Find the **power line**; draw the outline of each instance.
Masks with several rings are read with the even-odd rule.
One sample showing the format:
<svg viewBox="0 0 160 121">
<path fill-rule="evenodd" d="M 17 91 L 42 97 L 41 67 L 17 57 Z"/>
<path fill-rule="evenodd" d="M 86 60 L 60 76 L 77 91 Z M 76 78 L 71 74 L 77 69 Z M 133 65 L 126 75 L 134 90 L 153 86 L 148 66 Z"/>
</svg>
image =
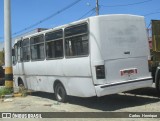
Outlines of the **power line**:
<svg viewBox="0 0 160 121">
<path fill-rule="evenodd" d="M 101 5 L 99 6 L 106 7 L 118 7 L 129 6 L 134 5 L 141 4 L 152 1 L 154 0 L 146 0 L 144 1 L 134 3 L 126 4 L 113 5 Z"/>
<path fill-rule="evenodd" d="M 93 15 L 94 13 L 97 14 L 96 10 L 92 10 L 94 11 L 89 15 L 89 17 Z M 99 11 L 101 9 L 100 5 L 99 7 Z"/>
<path fill-rule="evenodd" d="M 48 20 L 59 14 L 72 7 L 81 1 L 83 0 L 78 0 L 70 4 L 58 11 L 43 19 L 25 28 L 12 34 L 13 35 L 11 36 L 16 35 L 30 29 Z"/>
<path fill-rule="evenodd" d="M 78 20 L 82 19 L 83 17 L 85 17 L 86 15 L 89 14 L 91 11 L 92 13 L 89 16 L 90 16 L 96 12 L 96 15 L 99 15 L 99 9 L 100 9 L 100 6 L 99 6 L 99 0 L 96 0 L 96 7 L 93 8 L 80 17 Z M 92 11 L 93 11 L 93 12 Z"/>
<path fill-rule="evenodd" d="M 88 16 L 92 16 L 95 12 L 96 14 L 96 11 L 94 11 Z M 99 9 L 100 11 L 100 6 Z"/>
<path fill-rule="evenodd" d="M 95 7 L 91 9 L 81 16 L 78 20 L 79 20 L 83 18 L 91 12 L 94 11 L 95 13 Z"/>
<path fill-rule="evenodd" d="M 91 9 L 83 15 L 77 20 L 79 20 L 83 18 L 87 15 L 90 16 L 92 16 L 95 12 L 96 14 L 96 7 L 95 7 Z M 88 13 L 93 12 L 90 14 Z M 100 11 L 100 6 L 99 9 Z M 88 14 L 89 14 L 90 15 L 88 15 Z"/>
<path fill-rule="evenodd" d="M 148 30 L 151 25 L 151 22 L 150 22 L 147 28 Z"/>
<path fill-rule="evenodd" d="M 158 11 L 156 12 L 154 12 L 143 15 L 143 16 L 147 17 L 145 16 L 149 16 L 155 14 L 160 14 L 160 12 Z M 151 22 L 150 22 L 147 28 L 149 28 L 151 24 Z"/>
</svg>

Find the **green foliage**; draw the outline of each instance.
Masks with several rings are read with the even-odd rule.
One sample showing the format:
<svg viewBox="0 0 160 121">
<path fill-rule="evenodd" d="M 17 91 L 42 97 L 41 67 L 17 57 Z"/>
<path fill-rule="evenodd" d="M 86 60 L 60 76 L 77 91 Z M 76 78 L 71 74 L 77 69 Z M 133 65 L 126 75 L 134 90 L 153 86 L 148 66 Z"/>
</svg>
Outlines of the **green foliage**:
<svg viewBox="0 0 160 121">
<path fill-rule="evenodd" d="M 1 67 L 4 63 L 4 51 L 0 51 L 0 65 Z"/>
<path fill-rule="evenodd" d="M 11 94 L 13 91 L 13 89 L 11 88 L 2 87 L 4 88 L 0 88 L 0 97 L 7 94 Z"/>
</svg>

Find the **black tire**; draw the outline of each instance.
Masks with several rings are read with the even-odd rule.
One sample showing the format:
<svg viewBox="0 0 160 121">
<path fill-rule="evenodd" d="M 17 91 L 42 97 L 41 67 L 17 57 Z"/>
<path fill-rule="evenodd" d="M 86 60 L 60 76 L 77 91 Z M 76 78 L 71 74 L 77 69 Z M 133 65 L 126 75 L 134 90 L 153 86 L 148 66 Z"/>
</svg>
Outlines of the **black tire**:
<svg viewBox="0 0 160 121">
<path fill-rule="evenodd" d="M 158 76 L 155 82 L 156 89 L 160 94 L 160 73 L 158 73 Z"/>
<path fill-rule="evenodd" d="M 20 78 L 18 80 L 18 86 L 22 86 L 20 87 L 24 86 L 23 80 Z"/>
<path fill-rule="evenodd" d="M 58 102 L 66 102 L 67 100 L 67 95 L 66 91 L 64 87 L 61 83 L 57 83 L 59 84 L 56 84 L 55 89 L 55 96 Z"/>
</svg>

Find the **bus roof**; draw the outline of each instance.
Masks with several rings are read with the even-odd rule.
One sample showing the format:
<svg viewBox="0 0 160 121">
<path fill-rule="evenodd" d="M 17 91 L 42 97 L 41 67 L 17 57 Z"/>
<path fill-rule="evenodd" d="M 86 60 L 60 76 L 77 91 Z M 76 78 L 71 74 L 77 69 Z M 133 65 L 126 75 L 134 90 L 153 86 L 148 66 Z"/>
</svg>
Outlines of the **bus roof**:
<svg viewBox="0 0 160 121">
<path fill-rule="evenodd" d="M 42 34 L 53 31 L 54 30 L 62 29 L 72 25 L 78 24 L 88 21 L 90 19 L 94 19 L 92 18 L 96 19 L 97 17 L 97 19 L 101 17 L 107 17 L 111 18 L 121 16 L 132 16 L 139 17 L 143 17 L 143 16 L 128 14 L 108 14 L 110 15 L 105 15 L 93 16 L 83 19 L 72 22 L 68 24 L 66 24 L 52 28 L 48 29 L 43 29 L 43 31 L 37 32 L 26 34 L 20 35 L 20 37 L 19 37 L 15 39 L 14 38 L 14 43 L 16 43 L 22 39 L 23 37 L 23 39 L 32 37 L 33 36 L 39 35 Z"/>
</svg>

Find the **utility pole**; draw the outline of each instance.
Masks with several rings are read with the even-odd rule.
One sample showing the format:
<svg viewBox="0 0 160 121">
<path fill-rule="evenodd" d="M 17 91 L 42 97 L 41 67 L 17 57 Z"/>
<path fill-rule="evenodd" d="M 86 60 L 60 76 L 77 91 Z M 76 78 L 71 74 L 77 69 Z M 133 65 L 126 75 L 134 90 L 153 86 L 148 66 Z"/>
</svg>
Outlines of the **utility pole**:
<svg viewBox="0 0 160 121">
<path fill-rule="evenodd" d="M 8 88 L 13 88 L 13 78 L 12 63 L 12 48 L 11 33 L 11 21 L 10 6 L 10 0 L 4 0 L 4 32 L 5 48 L 5 86 Z"/>
<path fill-rule="evenodd" d="M 99 0 L 96 0 L 96 14 L 98 17 L 99 13 Z"/>
</svg>

